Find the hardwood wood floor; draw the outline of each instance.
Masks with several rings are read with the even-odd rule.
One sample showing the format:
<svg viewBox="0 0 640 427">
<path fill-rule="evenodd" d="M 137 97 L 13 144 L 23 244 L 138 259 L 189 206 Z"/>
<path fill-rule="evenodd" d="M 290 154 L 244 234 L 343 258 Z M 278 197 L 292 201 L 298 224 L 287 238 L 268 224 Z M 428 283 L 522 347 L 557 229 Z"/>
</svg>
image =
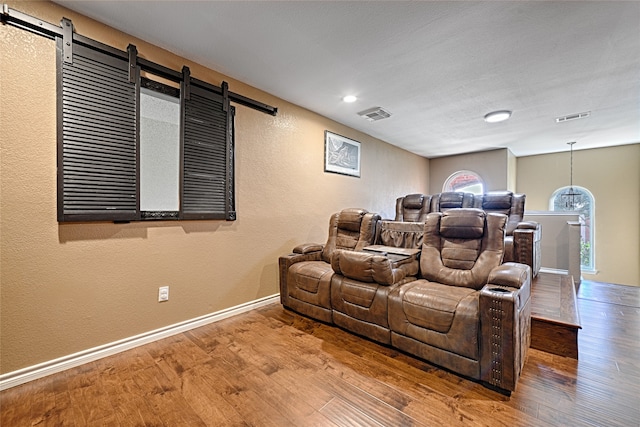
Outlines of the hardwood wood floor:
<svg viewBox="0 0 640 427">
<path fill-rule="evenodd" d="M 577 293 L 582 329 L 579 336 L 580 360 L 558 356 L 532 349 L 516 391 L 507 397 L 469 380 L 387 347 L 381 346 L 331 326 L 316 322 L 286 310 L 275 304 L 10 389 L 0 393 L 0 422 L 2 426 L 110 425 L 119 426 L 420 426 L 640 426 L 640 288 L 583 281 Z"/>
</svg>

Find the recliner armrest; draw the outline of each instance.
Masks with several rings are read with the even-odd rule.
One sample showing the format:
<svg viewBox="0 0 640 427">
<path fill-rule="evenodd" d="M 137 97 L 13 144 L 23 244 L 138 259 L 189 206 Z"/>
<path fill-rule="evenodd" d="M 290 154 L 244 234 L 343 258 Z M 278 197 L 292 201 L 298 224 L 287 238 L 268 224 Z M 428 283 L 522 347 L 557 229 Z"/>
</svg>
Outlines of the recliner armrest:
<svg viewBox="0 0 640 427">
<path fill-rule="evenodd" d="M 540 228 L 540 224 L 538 222 L 532 221 L 522 221 L 517 224 L 516 229 L 527 229 L 536 230 Z"/>
<path fill-rule="evenodd" d="M 519 222 L 513 232 L 514 239 L 518 238 L 524 240 L 529 240 L 533 242 L 539 242 L 541 239 L 541 227 L 538 222 L 530 221 L 523 221 Z"/>
<path fill-rule="evenodd" d="M 526 285 L 530 285 L 531 277 L 531 270 L 528 265 L 519 263 L 508 262 L 495 267 L 489 274 L 486 287 L 489 286 L 495 287 L 496 285 L 511 288 L 515 288 L 519 289 Z"/>
<path fill-rule="evenodd" d="M 531 268 L 527 265 L 516 263 L 505 263 L 492 270 L 487 283 L 480 292 L 479 303 L 481 328 L 480 351 L 480 361 L 481 379 L 490 384 L 505 390 L 513 391 L 515 387 L 525 361 L 530 341 L 530 308 Z"/>
<path fill-rule="evenodd" d="M 529 240 L 533 242 L 538 242 L 541 238 L 541 227 L 538 222 L 528 221 L 524 221 L 517 224 L 516 228 L 513 232 L 514 239 Z"/>
<path fill-rule="evenodd" d="M 521 222 L 513 232 L 513 255 L 512 260 L 516 262 L 526 264 L 530 266 L 532 270 L 532 278 L 537 275 L 541 266 L 541 241 L 542 231 L 539 223 L 535 222 Z"/>
<path fill-rule="evenodd" d="M 324 249 L 324 245 L 316 243 L 305 243 L 297 246 L 293 249 L 293 253 L 301 254 L 305 254 L 318 251 L 322 251 Z"/>
</svg>

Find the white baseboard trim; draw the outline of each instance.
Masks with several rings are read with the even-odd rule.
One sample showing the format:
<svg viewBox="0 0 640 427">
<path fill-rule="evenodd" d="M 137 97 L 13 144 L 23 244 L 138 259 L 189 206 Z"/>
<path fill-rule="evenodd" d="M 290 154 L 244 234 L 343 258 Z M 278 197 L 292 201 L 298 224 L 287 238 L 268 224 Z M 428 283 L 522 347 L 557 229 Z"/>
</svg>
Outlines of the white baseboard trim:
<svg viewBox="0 0 640 427">
<path fill-rule="evenodd" d="M 279 293 L 195 318 L 120 340 L 42 363 L 15 371 L 0 375 L 0 391 L 4 390 L 59 372 L 112 355 L 158 340 L 237 315 L 277 302 L 279 298 Z"/>
<path fill-rule="evenodd" d="M 556 274 L 560 274 L 565 275 L 569 274 L 568 270 L 551 268 L 545 267 L 541 267 L 539 271 L 539 272 Z"/>
</svg>

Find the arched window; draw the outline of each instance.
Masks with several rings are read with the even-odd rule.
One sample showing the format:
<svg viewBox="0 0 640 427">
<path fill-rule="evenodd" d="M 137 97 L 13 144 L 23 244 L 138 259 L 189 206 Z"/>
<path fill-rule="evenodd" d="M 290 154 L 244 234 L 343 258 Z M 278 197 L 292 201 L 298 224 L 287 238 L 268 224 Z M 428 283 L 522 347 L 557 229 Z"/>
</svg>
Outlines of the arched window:
<svg viewBox="0 0 640 427">
<path fill-rule="evenodd" d="M 484 194 L 484 185 L 482 180 L 478 174 L 472 171 L 466 170 L 461 171 L 457 171 L 448 177 L 443 186 L 443 192 L 448 192 L 452 191 L 457 192 L 467 192 L 475 194 Z"/>
<path fill-rule="evenodd" d="M 585 188 L 576 186 L 570 187 L 563 187 L 555 191 L 552 195 L 549 201 L 549 209 L 552 211 L 574 211 L 580 213 L 584 219 L 584 224 L 581 228 L 581 266 L 582 270 L 595 270 L 594 253 L 595 255 L 595 226 L 594 216 L 595 210 L 595 201 L 591 192 Z"/>
</svg>

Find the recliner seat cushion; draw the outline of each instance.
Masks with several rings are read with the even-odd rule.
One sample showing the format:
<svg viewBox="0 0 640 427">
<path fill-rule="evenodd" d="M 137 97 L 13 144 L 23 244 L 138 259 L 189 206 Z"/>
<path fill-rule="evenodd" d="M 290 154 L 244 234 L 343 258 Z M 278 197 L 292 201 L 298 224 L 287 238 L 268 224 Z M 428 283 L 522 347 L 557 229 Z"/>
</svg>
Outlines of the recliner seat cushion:
<svg viewBox="0 0 640 427">
<path fill-rule="evenodd" d="M 330 299 L 330 282 L 334 272 L 330 264 L 320 261 L 307 261 L 294 264 L 290 267 L 287 276 L 289 296 L 304 302 L 325 308 L 331 308 Z"/>
<path fill-rule="evenodd" d="M 457 308 L 461 300 L 465 297 L 477 291 L 469 288 L 442 286 L 427 282 L 422 282 L 404 292 L 403 307 L 408 320 L 413 324 L 421 327 L 443 333 L 447 333 L 450 329 Z"/>
<path fill-rule="evenodd" d="M 363 308 L 370 309 L 377 292 L 378 284 L 365 283 L 360 281 L 347 278 L 342 278 L 340 282 L 340 291 L 339 295 L 343 302 Z"/>
<path fill-rule="evenodd" d="M 417 280 L 398 287 L 392 290 L 389 295 L 389 324 L 391 331 L 437 348 L 477 361 L 479 357 L 478 335 L 479 327 L 479 291 L 463 287 L 454 287 L 424 280 Z"/>
</svg>

